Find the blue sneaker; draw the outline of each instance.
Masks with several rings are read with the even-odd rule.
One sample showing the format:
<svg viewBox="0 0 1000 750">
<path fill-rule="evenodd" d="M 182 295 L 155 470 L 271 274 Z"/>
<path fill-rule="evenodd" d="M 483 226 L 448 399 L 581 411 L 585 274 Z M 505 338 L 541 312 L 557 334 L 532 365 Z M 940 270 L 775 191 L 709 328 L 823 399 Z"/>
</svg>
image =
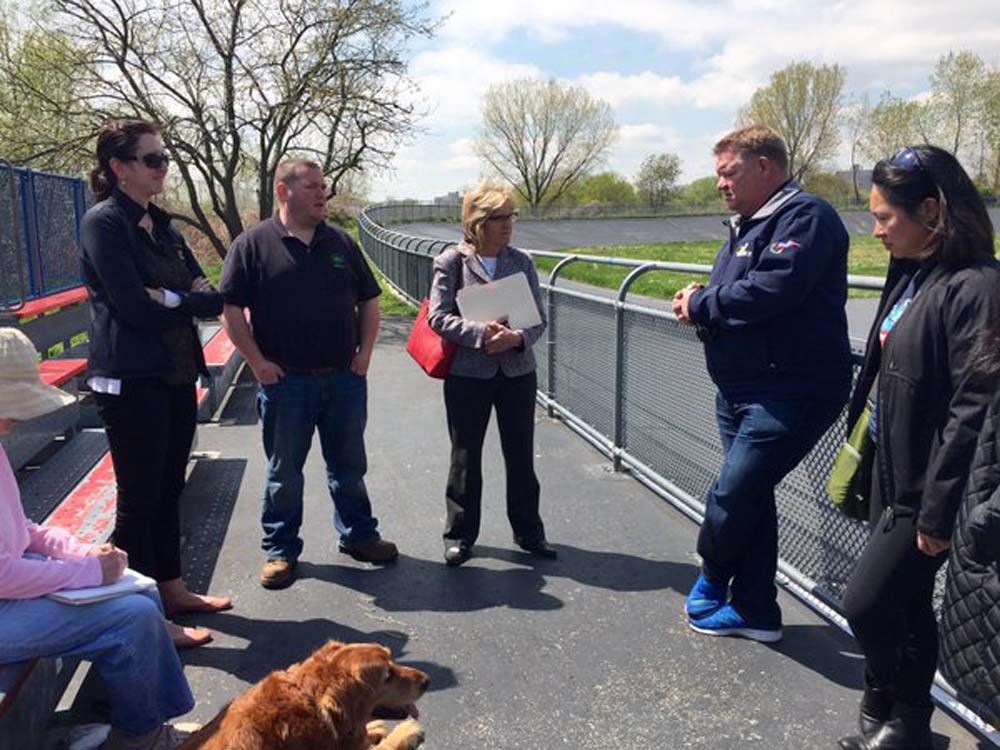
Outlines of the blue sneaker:
<svg viewBox="0 0 1000 750">
<path fill-rule="evenodd" d="M 689 620 L 689 626 L 695 631 L 703 634 L 715 636 L 737 636 L 764 643 L 774 643 L 780 641 L 782 637 L 782 632 L 781 628 L 759 626 L 749 622 L 730 605 L 725 605 L 712 614 L 703 618 Z"/>
<path fill-rule="evenodd" d="M 704 575 L 700 575 L 689 594 L 686 603 L 686 613 L 690 619 L 699 619 L 705 617 L 720 609 L 726 604 L 728 588 L 727 584 L 723 584 L 711 582 Z"/>
</svg>

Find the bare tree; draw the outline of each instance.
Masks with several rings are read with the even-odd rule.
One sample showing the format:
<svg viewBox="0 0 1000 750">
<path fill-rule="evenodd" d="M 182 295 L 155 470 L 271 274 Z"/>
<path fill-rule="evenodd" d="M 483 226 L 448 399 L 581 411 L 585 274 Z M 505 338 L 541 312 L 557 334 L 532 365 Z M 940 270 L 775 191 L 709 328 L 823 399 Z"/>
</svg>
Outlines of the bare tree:
<svg viewBox="0 0 1000 750">
<path fill-rule="evenodd" d="M 529 206 L 536 207 L 551 204 L 579 179 L 600 163 L 615 139 L 617 131 L 610 105 L 589 95 L 585 89 L 556 82 L 525 78 L 492 85 L 482 97 L 482 129 L 476 147 L 478 154 L 488 166 L 515 187 Z"/>
<path fill-rule="evenodd" d="M 862 140 L 869 125 L 872 110 L 868 95 L 865 93 L 845 107 L 842 116 L 845 127 L 845 132 L 849 142 L 853 193 L 855 202 L 859 204 L 862 200 L 858 176 L 861 168 L 860 161 L 862 149 Z"/>
<path fill-rule="evenodd" d="M 636 189 L 641 199 L 651 206 L 659 207 L 665 205 L 668 201 L 677 191 L 677 184 L 681 171 L 681 164 L 678 156 L 671 153 L 661 153 L 647 156 L 642 163 L 636 178 Z"/>
<path fill-rule="evenodd" d="M 221 257 L 229 241 L 243 230 L 238 185 L 256 180 L 258 215 L 267 217 L 272 211 L 274 173 L 279 161 L 291 155 L 312 158 L 323 166 L 333 195 L 348 172 L 387 165 L 399 143 L 414 129 L 417 112 L 406 96 L 411 86 L 401 54 L 409 38 L 433 33 L 434 25 L 424 18 L 425 6 L 389 0 L 54 0 L 63 33 L 74 36 L 81 48 L 92 48 L 93 77 L 84 96 L 104 115 L 136 115 L 162 124 L 165 146 L 176 159 L 192 213 L 177 216 L 204 232 Z M 212 216 L 224 223 L 226 238 L 214 230 Z"/>
<path fill-rule="evenodd" d="M 833 156 L 838 146 L 838 119 L 846 71 L 841 65 L 814 65 L 809 62 L 796 62 L 772 74 L 769 85 L 757 89 L 738 116 L 739 124 L 761 124 L 770 126 L 782 136 L 788 147 L 791 173 L 798 179 Z"/>
</svg>

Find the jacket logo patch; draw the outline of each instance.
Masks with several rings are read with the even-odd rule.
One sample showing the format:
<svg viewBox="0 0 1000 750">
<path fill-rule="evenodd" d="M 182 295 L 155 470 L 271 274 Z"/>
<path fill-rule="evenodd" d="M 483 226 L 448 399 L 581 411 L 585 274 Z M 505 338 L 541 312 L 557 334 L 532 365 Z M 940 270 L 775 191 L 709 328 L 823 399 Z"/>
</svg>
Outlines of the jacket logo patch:
<svg viewBox="0 0 1000 750">
<path fill-rule="evenodd" d="M 735 253 L 735 257 L 746 257 L 751 255 L 749 242 L 745 242 L 737 248 Z"/>
<path fill-rule="evenodd" d="M 336 252 L 331 252 L 330 257 L 333 266 L 337 268 L 341 268 L 345 266 L 345 260 L 342 255 Z"/>
<path fill-rule="evenodd" d="M 783 242 L 775 242 L 770 247 L 770 251 L 774 254 L 780 254 L 789 249 L 796 249 L 802 246 L 794 240 L 788 240 Z"/>
</svg>

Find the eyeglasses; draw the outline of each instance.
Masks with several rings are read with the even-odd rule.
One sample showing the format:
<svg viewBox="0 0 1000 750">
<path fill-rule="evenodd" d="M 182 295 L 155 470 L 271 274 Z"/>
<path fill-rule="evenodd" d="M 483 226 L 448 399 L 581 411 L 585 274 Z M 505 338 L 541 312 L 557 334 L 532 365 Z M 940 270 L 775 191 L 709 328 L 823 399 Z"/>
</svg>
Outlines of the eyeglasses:
<svg viewBox="0 0 1000 750">
<path fill-rule="evenodd" d="M 917 152 L 911 147 L 904 147 L 900 149 L 890 158 L 888 163 L 892 166 L 906 171 L 914 169 L 925 169 Z"/>
<path fill-rule="evenodd" d="M 513 223 L 517 221 L 518 215 L 518 211 L 512 211 L 514 212 L 503 214 L 497 214 L 486 217 L 486 221 L 495 222 L 509 222 Z"/>
<path fill-rule="evenodd" d="M 128 157 L 123 160 L 128 161 L 138 160 L 142 161 L 144 165 L 150 169 L 158 169 L 162 167 L 169 166 L 170 158 L 166 153 L 160 152 L 152 152 L 139 156 L 139 155 Z"/>
</svg>

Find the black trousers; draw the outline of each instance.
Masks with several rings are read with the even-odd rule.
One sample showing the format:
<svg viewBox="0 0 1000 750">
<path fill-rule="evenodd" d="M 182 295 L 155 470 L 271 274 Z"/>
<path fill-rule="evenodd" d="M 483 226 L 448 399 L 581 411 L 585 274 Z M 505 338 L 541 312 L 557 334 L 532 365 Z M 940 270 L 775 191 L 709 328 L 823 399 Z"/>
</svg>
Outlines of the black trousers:
<svg viewBox="0 0 1000 750">
<path fill-rule="evenodd" d="M 843 602 L 845 615 L 866 658 L 866 684 L 879 688 L 894 688 L 898 702 L 914 707 L 931 707 L 930 691 L 936 668 L 938 645 L 937 625 L 932 603 L 936 574 L 947 558 L 946 554 L 930 558 L 916 547 L 916 511 L 898 506 L 884 510 L 848 583 Z"/>
<path fill-rule="evenodd" d="M 95 394 L 98 413 L 104 423 L 116 476 L 118 496 L 113 542 L 129 554 L 129 566 L 161 582 L 181 577 L 180 548 L 179 497 L 184 486 L 186 468 L 196 425 L 196 394 L 194 385 L 169 385 L 158 379 L 123 379 L 120 395 Z"/>
<path fill-rule="evenodd" d="M 478 538 L 481 515 L 482 473 L 482 449 L 491 412 L 495 408 L 505 468 L 507 515 L 515 536 L 521 541 L 529 544 L 545 538 L 544 526 L 539 514 L 540 487 L 533 467 L 535 398 L 537 383 L 535 372 L 509 379 L 500 372 L 490 380 L 449 375 L 444 382 L 444 394 L 451 445 L 451 463 L 446 491 L 447 517 L 444 538 L 464 541 L 471 545 Z"/>
</svg>

